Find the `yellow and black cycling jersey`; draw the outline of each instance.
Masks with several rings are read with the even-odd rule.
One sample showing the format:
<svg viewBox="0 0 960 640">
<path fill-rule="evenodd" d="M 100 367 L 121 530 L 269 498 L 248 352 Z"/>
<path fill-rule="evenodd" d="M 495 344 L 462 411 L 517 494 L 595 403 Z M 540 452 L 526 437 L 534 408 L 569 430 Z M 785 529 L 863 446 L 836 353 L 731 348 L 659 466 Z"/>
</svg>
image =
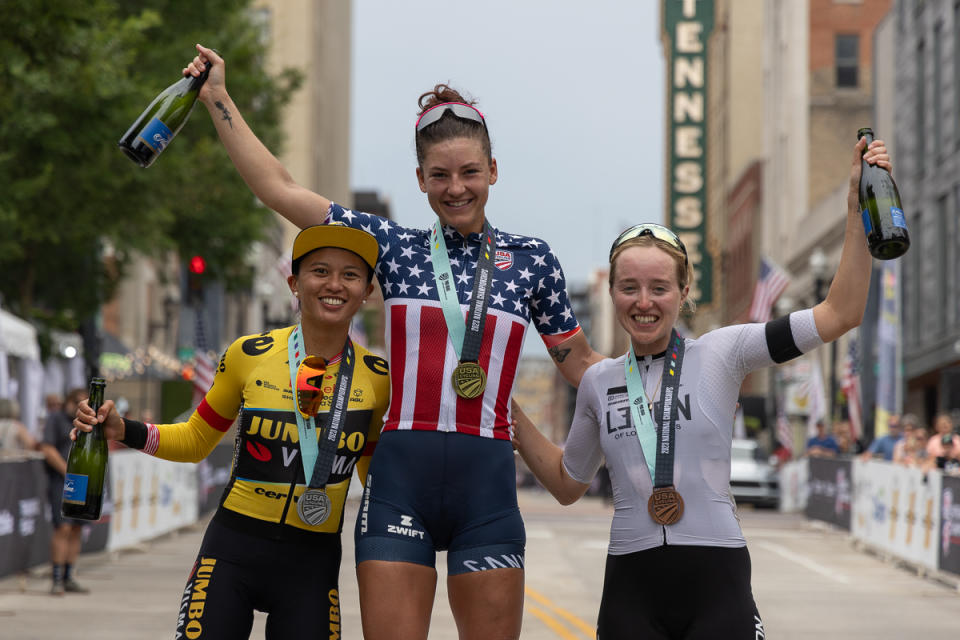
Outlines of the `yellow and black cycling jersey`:
<svg viewBox="0 0 960 640">
<path fill-rule="evenodd" d="M 331 500 L 331 513 L 324 523 L 314 527 L 300 520 L 295 503 L 305 488 L 304 476 L 288 361 L 287 340 L 294 327 L 290 327 L 241 338 L 232 343 L 221 359 L 210 390 L 186 423 L 146 425 L 144 437 L 128 434 L 123 441 L 157 457 L 176 461 L 195 462 L 205 458 L 239 416 L 231 476 L 222 496 L 216 518 L 228 525 L 270 538 L 283 538 L 313 532 L 339 534 L 342 527 L 343 509 L 354 467 L 363 482 L 389 400 L 389 380 L 386 360 L 355 344 L 356 355 L 346 419 L 325 491 Z M 324 378 L 324 397 L 318 424 L 329 409 L 341 361 L 337 358 L 329 363 Z M 139 426 L 127 421 L 128 431 Z"/>
</svg>

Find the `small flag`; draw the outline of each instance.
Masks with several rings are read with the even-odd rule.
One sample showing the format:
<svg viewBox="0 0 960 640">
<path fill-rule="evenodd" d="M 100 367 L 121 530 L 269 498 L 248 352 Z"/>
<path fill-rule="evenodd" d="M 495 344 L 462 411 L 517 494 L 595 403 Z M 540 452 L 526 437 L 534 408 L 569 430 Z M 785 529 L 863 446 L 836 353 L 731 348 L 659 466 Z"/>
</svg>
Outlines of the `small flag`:
<svg viewBox="0 0 960 640">
<path fill-rule="evenodd" d="M 768 258 L 762 257 L 760 263 L 760 269 L 749 314 L 750 320 L 754 322 L 768 322 L 772 317 L 773 305 L 790 283 L 790 279 L 786 272 Z"/>
<path fill-rule="evenodd" d="M 205 336 L 202 308 L 196 308 L 195 350 L 194 357 L 193 396 L 192 400 L 193 406 L 198 406 L 212 385 L 215 372 L 215 364 L 208 351 Z"/>
<path fill-rule="evenodd" d="M 848 350 L 845 360 L 841 388 L 846 398 L 851 429 L 851 434 L 854 439 L 859 438 L 863 432 L 861 395 L 860 388 L 860 369 L 857 338 L 851 338 L 848 342 Z"/>
</svg>

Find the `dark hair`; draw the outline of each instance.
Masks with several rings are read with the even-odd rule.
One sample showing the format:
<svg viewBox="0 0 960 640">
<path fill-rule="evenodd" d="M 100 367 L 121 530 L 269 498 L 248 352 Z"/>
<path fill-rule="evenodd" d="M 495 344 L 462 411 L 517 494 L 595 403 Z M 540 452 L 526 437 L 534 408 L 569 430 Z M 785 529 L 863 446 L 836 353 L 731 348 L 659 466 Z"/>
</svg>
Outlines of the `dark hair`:
<svg viewBox="0 0 960 640">
<path fill-rule="evenodd" d="M 471 138 L 479 140 L 489 163 L 492 159 L 492 151 L 490 139 L 485 126 L 477 122 L 456 117 L 451 111 L 446 111 L 438 121 L 429 125 L 415 134 L 416 153 L 418 164 L 422 167 L 427 149 L 434 144 L 456 138 Z M 458 91 L 446 84 L 436 84 L 433 90 L 423 93 L 418 99 L 419 111 L 417 116 L 421 115 L 432 107 L 443 103 L 458 102 L 475 106 L 476 101 L 467 99 Z"/>
<path fill-rule="evenodd" d="M 326 247 L 319 247 L 303 255 L 291 262 L 291 273 L 297 277 L 299 274 L 300 268 L 305 258 L 315 251 Z M 367 264 L 360 255 L 350 251 L 360 258 L 367 270 L 367 284 L 371 283 L 373 278 L 374 272 L 372 268 Z M 340 247 L 331 247 L 334 248 L 342 248 Z"/>
</svg>

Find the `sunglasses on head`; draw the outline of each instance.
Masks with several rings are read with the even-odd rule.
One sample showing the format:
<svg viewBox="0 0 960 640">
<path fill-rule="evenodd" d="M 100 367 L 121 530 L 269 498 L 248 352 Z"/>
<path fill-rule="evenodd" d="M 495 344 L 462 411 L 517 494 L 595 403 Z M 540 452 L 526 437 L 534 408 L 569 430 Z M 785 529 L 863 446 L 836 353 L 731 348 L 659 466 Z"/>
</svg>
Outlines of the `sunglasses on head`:
<svg viewBox="0 0 960 640">
<path fill-rule="evenodd" d="M 327 366 L 326 360 L 319 356 L 309 356 L 302 361 L 297 370 L 296 387 L 296 395 L 297 407 L 303 418 L 309 418 L 315 416 L 319 413 L 323 396 L 323 379 Z"/>
<path fill-rule="evenodd" d="M 610 252 L 609 259 L 612 260 L 616 249 L 628 240 L 644 236 L 650 236 L 655 239 L 660 240 L 679 250 L 683 254 L 685 261 L 689 261 L 686 249 L 683 243 L 675 233 L 666 227 L 655 223 L 642 223 L 630 227 L 622 232 L 616 239 L 611 247 Z"/>
<path fill-rule="evenodd" d="M 417 133 L 432 124 L 438 121 L 447 111 L 451 111 L 456 117 L 477 122 L 481 124 L 486 128 L 485 120 L 481 112 L 471 105 L 457 102 L 449 102 L 436 105 L 427 110 L 418 118 L 415 129 Z"/>
</svg>

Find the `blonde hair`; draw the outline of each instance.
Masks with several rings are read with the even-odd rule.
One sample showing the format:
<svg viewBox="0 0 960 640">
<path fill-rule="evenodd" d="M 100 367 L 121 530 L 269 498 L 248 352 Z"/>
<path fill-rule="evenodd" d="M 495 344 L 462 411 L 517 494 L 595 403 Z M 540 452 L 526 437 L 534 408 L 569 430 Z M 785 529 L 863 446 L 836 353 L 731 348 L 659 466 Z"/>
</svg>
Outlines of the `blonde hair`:
<svg viewBox="0 0 960 640">
<path fill-rule="evenodd" d="M 609 285 L 612 289 L 615 278 L 617 260 L 624 251 L 633 247 L 655 247 L 667 253 L 675 262 L 676 268 L 677 283 L 681 292 L 690 284 L 692 274 L 687 257 L 682 251 L 669 243 L 649 235 L 642 235 L 625 241 L 614 249 L 610 258 L 609 279 Z M 680 309 L 692 314 L 695 310 L 696 305 L 689 295 L 683 301 Z"/>
</svg>

